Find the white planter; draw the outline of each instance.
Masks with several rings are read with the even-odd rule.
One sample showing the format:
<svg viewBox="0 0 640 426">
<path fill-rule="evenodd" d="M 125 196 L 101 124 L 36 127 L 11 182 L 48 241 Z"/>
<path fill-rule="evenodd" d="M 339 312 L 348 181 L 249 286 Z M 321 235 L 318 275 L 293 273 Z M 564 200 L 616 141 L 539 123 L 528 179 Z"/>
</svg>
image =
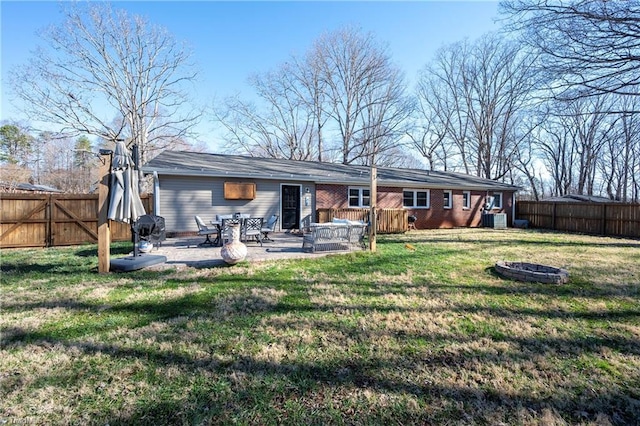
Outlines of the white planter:
<svg viewBox="0 0 640 426">
<path fill-rule="evenodd" d="M 228 264 L 235 264 L 245 259 L 247 254 L 247 248 L 245 244 L 240 241 L 240 225 L 236 224 L 230 225 L 231 235 L 231 240 L 222 247 L 221 252 L 221 256 L 224 261 Z"/>
</svg>

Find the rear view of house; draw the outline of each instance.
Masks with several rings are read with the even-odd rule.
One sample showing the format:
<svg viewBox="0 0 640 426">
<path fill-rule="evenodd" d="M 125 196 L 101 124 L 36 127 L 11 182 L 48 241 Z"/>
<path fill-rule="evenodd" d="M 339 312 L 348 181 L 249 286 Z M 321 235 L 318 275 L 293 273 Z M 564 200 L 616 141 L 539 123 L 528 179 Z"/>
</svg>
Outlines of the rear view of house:
<svg viewBox="0 0 640 426">
<path fill-rule="evenodd" d="M 295 230 L 318 220 L 318 212 L 327 209 L 362 209 L 370 206 L 370 168 L 365 166 L 189 152 L 165 151 L 144 166 L 143 172 L 154 175 L 154 200 L 155 214 L 165 217 L 167 233 L 174 235 L 198 231 L 193 216 L 198 215 L 207 220 L 223 214 L 244 213 L 264 217 L 279 215 L 276 231 Z M 418 169 L 377 168 L 377 195 L 376 206 L 381 209 L 403 209 L 416 218 L 415 225 L 418 229 L 482 226 L 482 212 L 507 213 L 507 223 L 512 223 L 516 186 L 462 174 Z"/>
</svg>

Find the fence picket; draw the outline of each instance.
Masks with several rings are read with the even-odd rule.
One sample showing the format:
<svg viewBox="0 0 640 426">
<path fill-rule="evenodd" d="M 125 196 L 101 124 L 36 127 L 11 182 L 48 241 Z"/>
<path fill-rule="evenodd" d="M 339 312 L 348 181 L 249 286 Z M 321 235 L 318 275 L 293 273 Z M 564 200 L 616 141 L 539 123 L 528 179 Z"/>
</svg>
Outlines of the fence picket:
<svg viewBox="0 0 640 426">
<path fill-rule="evenodd" d="M 561 231 L 628 237 L 640 237 L 640 204 L 605 203 L 563 202 L 519 201 L 516 204 L 516 218 L 528 220 L 531 227 Z"/>
</svg>

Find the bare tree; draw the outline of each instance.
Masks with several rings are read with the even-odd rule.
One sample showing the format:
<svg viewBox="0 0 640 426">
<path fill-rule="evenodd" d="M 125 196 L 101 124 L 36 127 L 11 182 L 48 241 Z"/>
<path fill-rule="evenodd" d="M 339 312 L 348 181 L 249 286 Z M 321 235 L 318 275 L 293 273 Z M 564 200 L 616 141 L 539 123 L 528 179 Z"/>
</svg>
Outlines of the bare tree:
<svg viewBox="0 0 640 426">
<path fill-rule="evenodd" d="M 370 34 L 364 35 L 355 29 L 347 28 L 321 37 L 303 57 L 294 56 L 273 71 L 252 75 L 250 81 L 258 97 L 257 105 L 235 97 L 227 98 L 222 105 L 214 109 L 214 119 L 220 123 L 226 131 L 227 148 L 237 151 L 239 147 L 247 154 L 289 159 L 328 161 L 335 160 L 339 151 L 342 163 L 368 164 L 374 155 L 387 164 L 392 164 L 396 155 L 390 155 L 406 131 L 407 119 L 411 109 L 400 70 L 394 67 L 385 52 L 375 44 Z M 340 137 L 331 139 L 332 132 Z"/>
<path fill-rule="evenodd" d="M 188 108 L 188 99 L 185 90 L 197 75 L 190 68 L 188 52 L 165 29 L 151 25 L 139 16 L 129 16 L 124 10 L 114 10 L 107 4 L 70 5 L 65 11 L 66 22 L 62 25 L 49 27 L 40 34 L 47 46 L 37 50 L 28 64 L 13 71 L 11 82 L 13 89 L 22 102 L 24 109 L 35 120 L 56 124 L 66 136 L 93 135 L 110 141 L 129 137 L 138 144 L 142 162 L 146 161 L 148 151 L 167 140 L 188 134 L 197 122 L 198 115 Z"/>
<path fill-rule="evenodd" d="M 520 126 L 529 107 L 536 81 L 533 69 L 534 58 L 523 54 L 519 45 L 504 40 L 491 33 L 474 43 L 464 42 L 453 44 L 440 50 L 434 63 L 425 68 L 421 76 L 418 97 L 429 106 L 436 119 L 433 123 L 438 125 L 431 133 L 442 136 L 442 144 L 456 146 L 460 160 L 465 172 L 491 179 L 501 180 L 508 176 L 515 158 L 519 153 L 519 145 L 523 137 Z"/>
<path fill-rule="evenodd" d="M 613 1 L 599 0 L 570 0 L 560 1 L 538 0 L 507 0 L 501 2 L 501 11 L 511 19 L 508 29 L 522 31 L 521 40 L 544 57 L 539 64 L 548 75 L 550 85 L 558 98 L 567 99 L 609 93 L 637 96 L 640 83 L 640 0 Z"/>
<path fill-rule="evenodd" d="M 609 118 L 611 129 L 604 137 L 602 151 L 597 160 L 598 173 L 602 178 L 606 193 L 611 199 L 626 202 L 637 202 L 640 194 L 640 114 L 624 113 Z M 640 97 L 616 96 L 614 102 L 623 104 L 613 108 L 624 110 L 637 110 Z"/>
<path fill-rule="evenodd" d="M 554 191 L 559 194 L 570 193 L 607 195 L 613 199 L 626 200 L 635 198 L 638 170 L 636 142 L 638 138 L 637 116 L 640 110 L 637 100 L 640 90 L 640 1 L 571 0 L 561 1 L 531 0 L 507 0 L 501 2 L 501 11 L 510 19 L 507 29 L 521 32 L 521 41 L 542 57 L 538 64 L 545 77 L 545 85 L 553 99 L 566 102 L 553 105 L 557 116 L 546 124 L 546 136 L 541 139 L 540 144 L 554 180 Z"/>
<path fill-rule="evenodd" d="M 244 101 L 236 97 L 226 98 L 221 106 L 213 110 L 214 117 L 223 127 L 226 131 L 226 140 L 225 149 L 231 152 L 263 157 L 302 160 L 311 160 L 316 154 L 313 121 L 312 117 L 281 97 L 274 93 L 269 93 L 266 100 L 264 109 L 260 109 L 252 103 Z"/>
<path fill-rule="evenodd" d="M 262 124 L 264 122 L 257 112 L 255 106 L 249 103 L 243 101 L 237 96 L 230 96 L 221 101 L 215 101 L 212 110 L 213 120 L 221 125 L 226 133 L 223 137 L 226 142 L 226 149 L 232 149 L 237 153 L 250 154 L 257 151 L 268 151 L 260 148 L 265 141 L 262 135 L 267 136 L 266 142 L 270 144 L 269 133 Z M 257 129 L 253 127 L 257 125 Z"/>
<path fill-rule="evenodd" d="M 318 153 L 316 117 L 314 106 L 306 97 L 307 88 L 296 75 L 290 63 L 285 63 L 273 71 L 252 75 L 249 80 L 261 102 L 262 108 L 257 108 L 251 103 L 245 102 L 237 98 L 227 98 L 221 108 L 214 112 L 215 117 L 227 130 L 227 148 L 236 152 L 239 145 L 247 154 L 252 155 L 300 160 L 316 159 Z"/>
<path fill-rule="evenodd" d="M 569 102 L 559 101 L 552 105 L 548 119 L 542 125 L 543 131 L 539 134 L 537 144 L 544 158 L 554 182 L 554 195 L 564 195 L 573 193 L 584 195 L 597 195 L 601 192 L 597 188 L 601 176 L 598 172 L 598 165 L 606 142 L 611 136 L 616 116 L 606 113 L 610 106 L 610 101 L 607 97 L 602 96 L 594 98 L 584 98 Z"/>
<path fill-rule="evenodd" d="M 594 99 L 595 102 L 588 102 L 586 107 L 594 111 L 586 116 L 580 109 L 586 101 L 580 100 L 571 104 L 572 111 L 570 132 L 572 133 L 578 156 L 578 163 L 573 165 L 577 170 L 578 179 L 577 184 L 577 194 L 595 195 L 595 183 L 597 171 L 597 163 L 598 159 L 601 154 L 604 143 L 607 139 L 611 126 L 609 121 L 610 115 L 603 111 L 605 101 L 604 97 L 599 97 Z"/>
<path fill-rule="evenodd" d="M 516 136 L 519 138 L 518 147 L 518 151 L 513 157 L 513 168 L 511 172 L 513 183 L 517 179 L 514 175 L 514 169 L 521 175 L 525 182 L 531 194 L 531 198 L 535 200 L 540 200 L 544 193 L 543 178 L 538 153 L 538 148 L 536 136 L 539 132 L 539 129 L 546 120 L 545 115 L 536 115 L 532 110 L 530 116 L 522 119 L 522 124 L 519 128 L 521 133 Z"/>
<path fill-rule="evenodd" d="M 439 163 L 437 153 L 443 146 L 444 135 L 438 133 L 438 129 L 432 124 L 434 116 L 428 116 L 427 120 L 416 119 L 412 128 L 407 132 L 407 136 L 411 141 L 409 145 L 414 149 L 427 161 L 428 169 L 432 170 L 436 169 L 440 165 L 443 170 L 447 171 L 447 161 L 446 157 Z"/>
<path fill-rule="evenodd" d="M 413 146 L 428 162 L 430 170 L 439 167 L 444 170 L 455 169 L 459 162 L 464 166 L 466 173 L 470 171 L 465 156 L 464 142 L 467 138 L 468 121 L 464 115 L 460 113 L 462 96 L 457 92 L 460 86 L 458 79 L 460 77 L 454 73 L 454 67 L 450 66 L 452 60 L 456 60 L 455 53 L 450 57 L 446 57 L 444 50 L 440 50 L 434 62 L 441 65 L 432 64 L 421 71 L 416 90 L 416 106 L 414 110 L 414 121 L 412 129 L 408 134 Z"/>
<path fill-rule="evenodd" d="M 324 155 L 326 148 L 324 142 L 324 129 L 328 119 L 328 114 L 325 114 L 324 109 L 327 93 L 327 86 L 321 75 L 321 64 L 316 52 L 310 50 L 303 57 L 292 56 L 290 64 L 285 64 L 288 72 L 293 81 L 292 89 L 295 90 L 299 97 L 305 104 L 307 109 L 312 115 L 315 126 L 315 135 L 317 142 L 317 160 L 321 162 L 325 160 Z"/>
<path fill-rule="evenodd" d="M 226 131 L 224 138 L 226 142 L 224 149 L 235 152 L 240 151 L 248 155 L 301 160 L 322 159 L 325 148 L 322 141 L 323 127 L 326 121 L 323 111 L 324 90 L 320 82 L 317 67 L 310 55 L 299 57 L 292 55 L 289 61 L 283 63 L 270 71 L 252 74 L 249 78 L 249 83 L 254 89 L 258 99 L 256 103 L 243 100 L 237 96 L 229 97 L 213 108 L 213 117 Z"/>
<path fill-rule="evenodd" d="M 398 68 L 393 65 L 389 56 L 383 48 L 376 43 L 372 34 L 364 34 L 359 30 L 352 27 L 347 27 L 325 35 L 318 39 L 312 48 L 321 72 L 321 82 L 327 87 L 325 111 L 331 118 L 340 135 L 342 164 L 369 163 L 374 155 L 380 155 L 394 146 L 403 135 L 405 131 L 402 125 L 410 112 L 410 107 L 404 93 L 405 87 L 402 74 Z"/>
<path fill-rule="evenodd" d="M 74 172 L 77 154 L 74 150 L 76 146 L 76 141 L 72 138 L 65 138 L 58 135 L 45 135 L 52 136 L 43 147 L 44 154 L 45 159 L 43 164 L 42 175 L 42 181 L 49 185 L 66 192 L 75 193 L 86 191 L 80 191 L 77 184 L 78 180 Z"/>
<path fill-rule="evenodd" d="M 563 195 L 570 194 L 574 188 L 573 162 L 574 160 L 574 146 L 567 126 L 560 120 L 554 120 L 550 119 L 546 121 L 537 138 L 536 144 L 552 180 L 551 195 Z"/>
</svg>

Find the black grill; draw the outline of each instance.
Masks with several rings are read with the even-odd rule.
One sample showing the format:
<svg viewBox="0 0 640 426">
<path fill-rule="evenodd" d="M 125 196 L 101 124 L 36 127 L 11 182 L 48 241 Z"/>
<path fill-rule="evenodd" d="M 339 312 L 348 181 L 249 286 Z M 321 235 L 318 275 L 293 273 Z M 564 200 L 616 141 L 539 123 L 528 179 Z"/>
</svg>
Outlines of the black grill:
<svg viewBox="0 0 640 426">
<path fill-rule="evenodd" d="M 155 244 L 166 239 L 165 222 L 164 217 L 153 215 L 143 215 L 138 218 L 133 227 L 134 234 L 135 232 L 140 240 L 144 240 Z"/>
<path fill-rule="evenodd" d="M 409 215 L 407 219 L 408 221 L 408 229 L 410 230 L 415 229 L 413 230 L 417 229 L 415 223 L 417 220 L 417 216 L 413 215 Z"/>
</svg>

